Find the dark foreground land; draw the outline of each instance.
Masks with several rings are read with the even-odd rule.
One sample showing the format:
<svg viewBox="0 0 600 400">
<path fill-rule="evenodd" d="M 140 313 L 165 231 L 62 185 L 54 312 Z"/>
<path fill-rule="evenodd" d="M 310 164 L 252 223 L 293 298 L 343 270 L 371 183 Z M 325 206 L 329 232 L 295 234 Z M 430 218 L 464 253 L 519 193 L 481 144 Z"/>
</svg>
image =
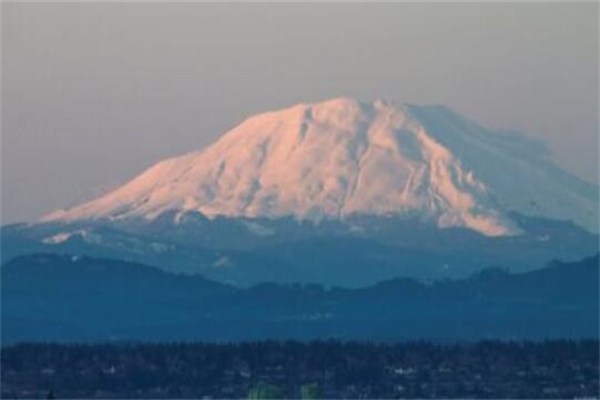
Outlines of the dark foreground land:
<svg viewBox="0 0 600 400">
<path fill-rule="evenodd" d="M 599 342 L 595 340 L 553 340 L 540 342 L 509 342 L 487 341 L 470 344 L 438 344 L 423 342 L 388 344 L 328 341 L 304 343 L 271 341 L 233 344 L 135 344 L 85 345 L 23 344 L 2 348 L 1 375 L 2 398 L 45 398 L 50 392 L 58 398 L 364 398 L 599 398 Z"/>
</svg>

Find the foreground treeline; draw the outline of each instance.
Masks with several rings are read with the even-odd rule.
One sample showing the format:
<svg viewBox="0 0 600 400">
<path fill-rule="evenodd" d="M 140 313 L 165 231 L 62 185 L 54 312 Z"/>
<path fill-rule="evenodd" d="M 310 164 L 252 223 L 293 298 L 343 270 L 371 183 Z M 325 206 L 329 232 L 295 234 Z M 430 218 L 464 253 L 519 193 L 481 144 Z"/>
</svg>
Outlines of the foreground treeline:
<svg viewBox="0 0 600 400">
<path fill-rule="evenodd" d="M 272 341 L 230 344 L 213 344 L 199 343 L 86 345 L 22 344 L 3 348 L 1 354 L 1 378 L 2 398 L 45 398 L 49 395 L 58 398 L 388 398 L 568 398 L 599 396 L 599 342 L 595 340 L 555 340 L 540 342 L 509 342 L 489 341 L 472 344 L 439 344 L 424 342 L 381 344 L 331 341 L 303 342 L 280 342 Z"/>
</svg>

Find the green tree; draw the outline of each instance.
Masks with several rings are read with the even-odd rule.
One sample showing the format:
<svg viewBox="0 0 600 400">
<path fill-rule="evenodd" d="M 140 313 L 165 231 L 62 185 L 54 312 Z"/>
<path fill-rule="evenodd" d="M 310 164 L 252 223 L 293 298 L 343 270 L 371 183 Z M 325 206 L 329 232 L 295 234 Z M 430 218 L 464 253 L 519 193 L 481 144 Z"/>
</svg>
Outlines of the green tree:
<svg viewBox="0 0 600 400">
<path fill-rule="evenodd" d="M 321 398 L 320 389 L 317 383 L 309 383 L 301 386 L 301 399 L 309 399 L 313 400 Z"/>
<path fill-rule="evenodd" d="M 273 399 L 282 399 L 283 397 L 281 390 L 277 387 L 273 385 L 267 384 L 263 384 L 261 383 L 256 386 L 251 388 L 248 393 L 248 399 L 254 400 Z"/>
</svg>

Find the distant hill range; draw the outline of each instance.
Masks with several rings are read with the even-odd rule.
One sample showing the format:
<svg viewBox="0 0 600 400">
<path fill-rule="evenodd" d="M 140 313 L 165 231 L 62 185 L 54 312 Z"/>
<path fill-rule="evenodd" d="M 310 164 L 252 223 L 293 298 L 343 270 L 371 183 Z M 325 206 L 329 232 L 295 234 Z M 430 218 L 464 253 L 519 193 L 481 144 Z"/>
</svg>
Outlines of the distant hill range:
<svg viewBox="0 0 600 400">
<path fill-rule="evenodd" d="M 406 278 L 389 280 L 370 286 L 352 289 L 311 284 L 280 284 L 268 283 L 242 288 L 216 282 L 200 276 L 177 275 L 141 264 L 82 256 L 35 254 L 16 258 L 1 267 L 2 291 L 2 343 L 6 344 L 22 341 L 76 341 L 241 340 L 294 338 L 299 339 L 327 338 L 389 340 L 410 339 L 471 340 L 485 338 L 522 339 L 598 337 L 599 317 L 599 260 L 597 255 L 577 262 L 554 262 L 542 269 L 517 274 L 501 269 L 487 269 L 460 280 L 442 280 L 425 283 Z"/>
</svg>

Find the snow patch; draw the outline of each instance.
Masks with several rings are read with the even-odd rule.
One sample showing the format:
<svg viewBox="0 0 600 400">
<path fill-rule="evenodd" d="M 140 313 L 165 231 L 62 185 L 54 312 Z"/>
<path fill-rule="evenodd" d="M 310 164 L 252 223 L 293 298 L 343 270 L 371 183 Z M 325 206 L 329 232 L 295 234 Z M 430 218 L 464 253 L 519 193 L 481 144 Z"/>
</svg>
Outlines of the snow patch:
<svg viewBox="0 0 600 400">
<path fill-rule="evenodd" d="M 248 230 L 250 232 L 257 236 L 264 237 L 273 235 L 275 232 L 274 230 L 264 226 L 258 223 L 249 221 L 244 221 L 244 224 Z"/>
<path fill-rule="evenodd" d="M 52 236 L 42 239 L 42 242 L 46 244 L 59 244 L 64 242 L 71 238 L 72 234 L 72 233 L 61 232 Z"/>
<path fill-rule="evenodd" d="M 225 267 L 229 267 L 233 265 L 232 261 L 231 260 L 228 256 L 222 256 L 213 263 L 212 266 L 215 267 L 221 268 Z"/>
<path fill-rule="evenodd" d="M 49 237 L 42 239 L 42 243 L 56 245 L 63 243 L 67 241 L 72 238 L 79 236 L 86 242 L 92 244 L 99 244 L 102 240 L 101 236 L 97 234 L 85 229 L 81 229 L 70 232 L 61 232 Z"/>
</svg>

